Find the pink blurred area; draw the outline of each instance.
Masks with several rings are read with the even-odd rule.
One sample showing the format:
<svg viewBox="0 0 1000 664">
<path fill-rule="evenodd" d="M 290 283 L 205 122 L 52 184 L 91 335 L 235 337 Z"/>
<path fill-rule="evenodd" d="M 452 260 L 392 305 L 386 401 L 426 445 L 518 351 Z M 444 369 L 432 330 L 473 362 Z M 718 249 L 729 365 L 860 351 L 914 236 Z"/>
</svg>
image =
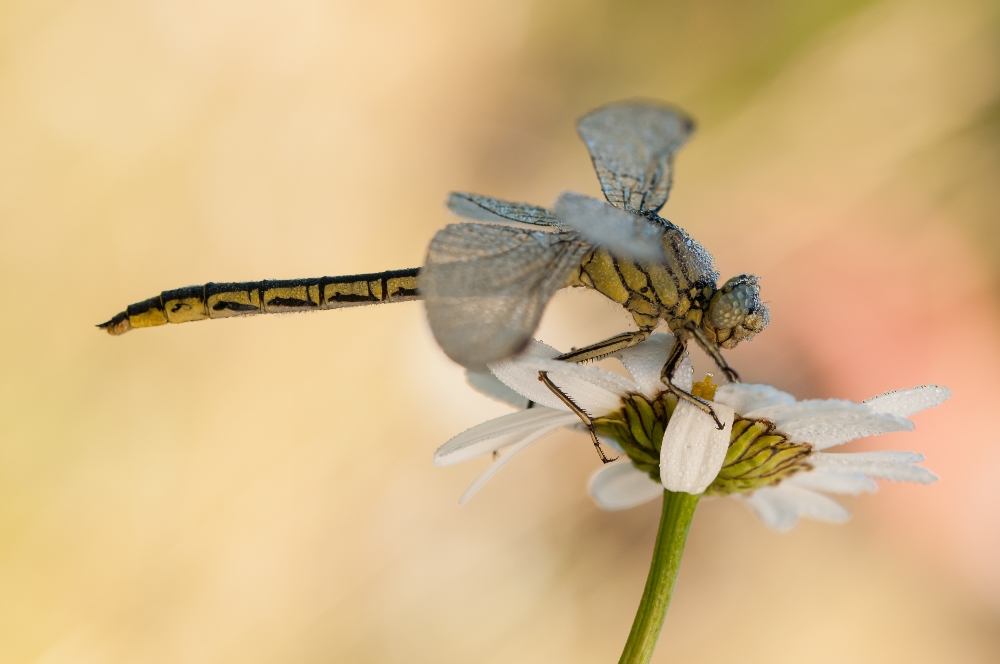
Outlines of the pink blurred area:
<svg viewBox="0 0 1000 664">
<path fill-rule="evenodd" d="M 577 116 L 608 101 L 642 95 L 675 102 L 699 119 L 699 133 L 677 158 L 674 194 L 662 212 L 713 251 L 724 279 L 744 271 L 760 275 L 773 320 L 764 333 L 729 356 L 747 380 L 769 382 L 802 398 L 861 398 L 930 382 L 949 386 L 953 399 L 914 418 L 916 431 L 857 441 L 849 448 L 918 450 L 941 480 L 930 487 L 885 483 L 877 494 L 846 499 L 856 518 L 844 526 L 804 523 L 787 535 L 771 534 L 734 500 L 705 500 L 699 510 L 655 662 L 1000 662 L 1000 447 L 989 404 L 997 401 L 1000 135 L 1000 7 L 987 0 L 616 2 L 185 2 L 7 2 L 0 10 L 0 309 L 3 313 L 0 388 L 0 662 L 49 664 L 112 662 L 602 662 L 617 659 L 643 586 L 658 515 L 657 505 L 603 514 L 585 497 L 585 481 L 600 464 L 585 437 L 564 431 L 527 450 L 461 509 L 454 502 L 487 461 L 435 469 L 430 453 L 455 433 L 510 410 L 475 393 L 434 344 L 419 304 L 169 326 L 111 338 L 92 328 L 132 302 L 191 283 L 362 273 L 418 266 L 433 232 L 451 220 L 442 204 L 449 190 L 468 190 L 546 205 L 567 189 L 599 193 L 589 160 L 572 127 Z M 563 349 L 604 338 L 631 324 L 618 308 L 592 294 L 562 291 L 550 305 L 537 336 Z"/>
<path fill-rule="evenodd" d="M 920 451 L 941 481 L 929 487 L 889 486 L 868 506 L 885 530 L 906 538 L 907 543 L 954 571 L 987 602 L 997 603 L 1000 593 L 1000 486 L 992 477 L 992 470 L 1000 460 L 1000 450 L 989 414 L 1000 392 L 991 378 L 1000 368 L 1000 337 L 990 275 L 981 257 L 947 219 L 922 219 L 918 210 L 899 220 L 906 225 L 905 231 L 892 234 L 879 231 L 872 217 L 900 213 L 880 206 L 877 210 L 860 212 L 855 219 L 804 248 L 800 255 L 779 265 L 767 281 L 775 323 L 773 331 L 748 360 L 757 372 L 782 376 L 781 363 L 805 363 L 822 394 L 860 400 L 891 390 L 933 382 L 950 387 L 954 397 L 943 407 L 915 416 L 917 431 L 860 441 L 850 446 L 852 450 L 901 449 Z M 833 276 L 837 289 L 829 288 Z"/>
</svg>

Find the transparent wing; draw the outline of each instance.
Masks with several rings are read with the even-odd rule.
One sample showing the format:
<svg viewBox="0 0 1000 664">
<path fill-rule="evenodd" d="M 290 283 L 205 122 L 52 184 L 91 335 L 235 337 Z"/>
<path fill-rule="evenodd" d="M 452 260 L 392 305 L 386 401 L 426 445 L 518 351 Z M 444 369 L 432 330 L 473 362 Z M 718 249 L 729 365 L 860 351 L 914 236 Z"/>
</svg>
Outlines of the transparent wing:
<svg viewBox="0 0 1000 664">
<path fill-rule="evenodd" d="M 633 101 L 608 105 L 587 114 L 578 121 L 577 130 L 589 150 L 604 194 L 608 201 L 617 207 L 638 212 L 656 212 L 664 205 L 670 193 L 674 153 L 687 141 L 694 129 L 693 120 L 677 110 L 653 102 Z"/>
<path fill-rule="evenodd" d="M 471 193 L 461 192 L 454 192 L 449 195 L 447 206 L 456 215 L 479 221 L 496 222 L 512 221 L 543 226 L 557 226 L 558 222 L 554 214 L 545 208 L 524 203 L 506 201 Z"/>
<path fill-rule="evenodd" d="M 661 241 L 667 227 L 610 205 L 603 201 L 574 192 L 564 192 L 555 204 L 555 213 L 562 224 L 578 232 L 585 242 L 606 248 L 614 255 L 644 262 L 661 262 L 666 258 Z"/>
<path fill-rule="evenodd" d="M 514 355 L 522 349 L 537 326 L 545 306 L 556 290 L 563 287 L 589 247 L 575 239 L 572 234 L 535 231 L 515 227 L 468 223 L 448 225 L 436 234 L 429 247 L 426 263 L 420 272 L 418 286 L 426 301 L 429 322 L 437 340 L 449 357 L 470 369 L 482 370 L 486 364 Z"/>
</svg>

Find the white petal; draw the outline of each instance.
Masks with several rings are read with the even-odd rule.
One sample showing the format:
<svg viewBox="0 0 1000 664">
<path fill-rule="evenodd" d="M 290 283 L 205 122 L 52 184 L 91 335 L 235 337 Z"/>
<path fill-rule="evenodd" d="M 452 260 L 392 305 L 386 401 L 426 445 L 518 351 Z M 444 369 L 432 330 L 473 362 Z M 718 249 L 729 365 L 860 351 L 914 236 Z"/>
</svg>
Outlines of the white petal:
<svg viewBox="0 0 1000 664">
<path fill-rule="evenodd" d="M 615 354 L 614 357 L 620 360 L 638 385 L 645 396 L 652 398 L 664 390 L 664 385 L 661 380 L 661 372 L 669 354 L 676 340 L 672 334 L 657 333 L 652 335 L 644 342 Z M 681 371 L 679 367 L 675 374 L 675 384 Z M 690 391 L 690 383 L 686 387 L 679 385 L 683 390 Z M 690 367 L 690 361 L 685 353 L 685 359 Z"/>
<path fill-rule="evenodd" d="M 660 458 L 660 472 L 663 484 L 668 490 L 700 494 L 711 484 L 721 469 L 728 447 L 734 414 L 731 408 L 723 404 L 711 403 L 712 408 L 725 426 L 723 430 L 718 430 L 713 418 L 688 402 L 682 401 L 677 405 L 664 434 Z"/>
<path fill-rule="evenodd" d="M 865 401 L 872 408 L 873 412 L 890 414 L 902 417 L 907 417 L 920 411 L 936 406 L 950 398 L 951 393 L 948 388 L 935 385 L 926 385 L 911 389 L 890 392 Z"/>
<path fill-rule="evenodd" d="M 536 371 L 545 371 L 555 374 L 566 373 L 597 386 L 607 391 L 620 395 L 637 392 L 639 386 L 633 381 L 619 375 L 594 366 L 570 362 L 565 362 L 553 359 L 518 356 L 515 361 Z"/>
<path fill-rule="evenodd" d="M 774 422 L 778 431 L 788 435 L 791 442 L 807 442 L 819 449 L 823 449 L 869 435 L 876 435 L 889 432 L 911 430 L 914 425 L 908 420 L 894 415 L 874 413 L 868 405 L 841 400 L 810 400 L 788 405 L 773 405 L 751 411 L 747 416 L 753 418 L 765 418 Z"/>
<path fill-rule="evenodd" d="M 614 451 L 618 455 L 626 454 L 625 453 L 619 442 L 614 439 L 606 436 L 598 435 L 598 439 L 602 445 L 607 447 Z M 589 432 L 585 425 L 581 423 L 580 432 L 589 436 Z"/>
<path fill-rule="evenodd" d="M 466 369 L 466 379 L 470 386 L 485 395 L 519 409 L 528 407 L 529 399 L 517 393 L 498 379 L 491 373 L 474 371 Z"/>
<path fill-rule="evenodd" d="M 806 489 L 795 487 L 783 487 L 777 486 L 776 490 L 790 494 L 789 498 L 796 501 L 799 515 L 817 520 L 833 523 L 841 523 L 846 521 L 851 517 L 848 509 L 836 501 L 822 494 Z"/>
<path fill-rule="evenodd" d="M 744 414 L 747 418 L 761 418 L 770 420 L 780 427 L 786 422 L 800 418 L 853 412 L 861 414 L 867 414 L 871 412 L 871 407 L 846 400 L 826 399 L 815 399 L 788 403 L 782 403 L 761 407 Z"/>
<path fill-rule="evenodd" d="M 778 430 L 790 436 L 790 442 L 809 442 L 817 449 L 821 450 L 863 437 L 898 431 L 909 431 L 915 426 L 908 420 L 894 416 L 873 414 L 860 415 L 844 413 L 836 416 L 829 415 L 798 419 L 784 424 Z"/>
<path fill-rule="evenodd" d="M 807 517 L 828 522 L 839 523 L 847 520 L 850 515 L 849 511 L 831 498 L 809 490 L 781 483 L 781 485 L 759 489 L 744 499 L 754 510 L 766 525 L 777 531 L 787 531 L 795 525 L 800 517 Z"/>
<path fill-rule="evenodd" d="M 559 351 L 539 341 L 532 339 L 526 348 L 520 355 L 502 360 L 489 365 L 490 371 L 504 384 L 519 394 L 541 405 L 560 410 L 569 410 L 567 406 L 539 380 L 538 371 L 517 363 L 516 359 L 533 357 L 552 358 L 560 355 Z"/>
<path fill-rule="evenodd" d="M 507 437 L 543 427 L 569 426 L 580 419 L 572 412 L 556 410 L 544 407 L 536 407 L 489 420 L 458 434 L 443 445 L 434 453 L 434 465 L 441 467 L 447 466 L 490 453 L 517 441 Z"/>
<path fill-rule="evenodd" d="M 878 451 L 876 452 L 848 453 L 817 453 L 810 456 L 809 460 L 818 471 L 827 469 L 842 472 L 862 473 L 868 476 L 898 481 L 907 481 L 927 484 L 939 479 L 928 470 L 915 464 L 923 461 L 924 457 L 917 453 L 893 451 Z"/>
<path fill-rule="evenodd" d="M 631 462 L 626 461 L 603 466 L 591 476 L 588 486 L 589 493 L 598 506 L 606 510 L 623 510 L 642 504 L 663 495 L 664 487 L 650 478 L 649 475 L 637 469 Z"/>
<path fill-rule="evenodd" d="M 870 477 L 858 472 L 841 472 L 830 469 L 815 469 L 811 471 L 797 473 L 785 481 L 785 483 L 809 489 L 840 494 L 855 495 L 877 491 L 877 484 Z"/>
<path fill-rule="evenodd" d="M 785 495 L 777 492 L 778 487 L 767 487 L 757 490 L 748 496 L 736 494 L 738 498 L 742 499 L 758 516 L 768 527 L 779 532 L 783 532 L 789 530 L 797 523 L 799 516 L 794 500 L 787 499 Z"/>
<path fill-rule="evenodd" d="M 795 404 L 795 398 L 791 395 L 766 384 L 728 383 L 722 385 L 716 390 L 715 402 L 727 404 L 738 413 L 744 414 L 770 406 Z"/>
<path fill-rule="evenodd" d="M 527 357 L 516 357 L 514 362 L 533 371 L 537 374 L 540 370 L 548 372 L 549 378 L 573 400 L 579 407 L 592 416 L 601 416 L 618 410 L 621 406 L 621 396 L 639 391 L 639 386 L 631 380 L 597 367 L 548 359 Z"/>
<path fill-rule="evenodd" d="M 463 504 L 471 498 L 487 481 L 503 467 L 512 460 L 514 456 L 541 438 L 558 429 L 561 425 L 555 425 L 535 430 L 492 463 L 484 472 L 479 475 L 460 497 L 458 503 Z"/>
</svg>

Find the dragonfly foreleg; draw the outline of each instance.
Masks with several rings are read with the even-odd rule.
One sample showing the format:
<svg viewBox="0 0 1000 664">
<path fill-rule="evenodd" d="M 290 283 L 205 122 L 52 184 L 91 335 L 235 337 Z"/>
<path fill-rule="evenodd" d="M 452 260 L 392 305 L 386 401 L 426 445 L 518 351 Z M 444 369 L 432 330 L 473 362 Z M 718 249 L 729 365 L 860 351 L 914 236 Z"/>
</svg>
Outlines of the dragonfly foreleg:
<svg viewBox="0 0 1000 664">
<path fill-rule="evenodd" d="M 683 357 L 686 343 L 679 339 L 675 343 L 661 372 L 661 379 L 668 389 L 680 399 L 689 402 L 713 418 L 719 430 L 724 429 L 724 425 L 709 404 L 675 385 L 672 379 L 673 373 Z"/>
<path fill-rule="evenodd" d="M 587 427 L 592 439 L 593 443 L 602 462 L 606 464 L 619 458 L 610 459 L 605 455 L 598 439 L 592 418 L 584 411 L 565 393 L 549 379 L 547 372 L 539 372 L 539 379 L 564 403 L 580 418 Z"/>
<path fill-rule="evenodd" d="M 565 353 L 554 358 L 561 361 L 577 363 L 604 358 L 615 353 L 637 345 L 649 338 L 653 328 L 645 328 L 637 331 L 623 333 L 602 341 Z"/>
<path fill-rule="evenodd" d="M 653 328 L 644 329 L 636 331 L 623 333 L 597 343 L 559 355 L 554 359 L 562 361 L 577 363 L 601 358 L 637 345 L 649 338 Z M 607 458 L 602 449 L 591 418 L 549 379 L 546 372 L 539 372 L 539 379 L 582 420 L 589 430 L 593 442 L 602 462 L 606 463 L 615 460 Z"/>
<path fill-rule="evenodd" d="M 742 382 L 737 372 L 729 366 L 716 345 L 709 340 L 702 329 L 693 323 L 689 323 L 684 327 L 694 338 L 698 344 L 713 360 L 726 377 L 729 382 L 737 383 Z"/>
</svg>

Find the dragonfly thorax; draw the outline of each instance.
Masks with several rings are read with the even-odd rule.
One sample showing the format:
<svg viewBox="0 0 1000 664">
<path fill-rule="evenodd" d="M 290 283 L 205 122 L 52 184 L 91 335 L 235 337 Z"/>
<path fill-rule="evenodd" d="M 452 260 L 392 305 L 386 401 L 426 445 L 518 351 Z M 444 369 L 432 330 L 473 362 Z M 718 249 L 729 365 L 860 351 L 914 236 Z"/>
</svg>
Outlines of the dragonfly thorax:
<svg viewBox="0 0 1000 664">
<path fill-rule="evenodd" d="M 587 253 L 566 286 L 584 287 L 596 290 L 606 297 L 622 305 L 631 314 L 639 328 L 652 330 L 663 320 L 676 335 L 687 336 L 685 329 L 692 326 L 700 328 L 711 343 L 726 349 L 735 347 L 740 341 L 749 340 L 765 327 L 768 321 L 768 309 L 759 296 L 759 280 L 752 275 L 740 275 L 729 280 L 720 288 L 716 286 L 713 272 L 702 273 L 694 284 L 687 280 L 674 264 L 641 264 L 615 256 L 606 250 L 597 248 Z"/>
</svg>

